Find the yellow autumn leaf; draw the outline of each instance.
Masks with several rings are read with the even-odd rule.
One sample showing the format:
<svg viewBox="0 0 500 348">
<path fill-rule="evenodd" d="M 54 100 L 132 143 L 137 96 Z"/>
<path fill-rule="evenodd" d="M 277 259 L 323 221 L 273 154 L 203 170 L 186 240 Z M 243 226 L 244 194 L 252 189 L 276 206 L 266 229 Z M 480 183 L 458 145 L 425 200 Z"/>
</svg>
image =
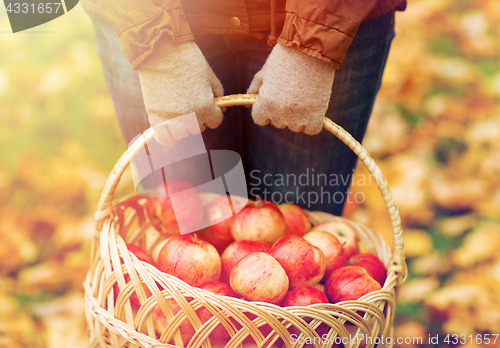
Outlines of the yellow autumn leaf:
<svg viewBox="0 0 500 348">
<path fill-rule="evenodd" d="M 428 253 L 433 249 L 433 244 L 432 239 L 427 231 L 424 230 L 406 229 L 404 231 L 404 239 L 405 251 L 406 255 L 410 258 Z"/>
<path fill-rule="evenodd" d="M 496 224 L 488 224 L 479 227 L 465 236 L 463 243 L 458 249 L 452 252 L 452 262 L 459 267 L 467 267 L 483 261 L 488 260 L 498 255 L 498 250 L 500 250 L 500 225 Z"/>
</svg>

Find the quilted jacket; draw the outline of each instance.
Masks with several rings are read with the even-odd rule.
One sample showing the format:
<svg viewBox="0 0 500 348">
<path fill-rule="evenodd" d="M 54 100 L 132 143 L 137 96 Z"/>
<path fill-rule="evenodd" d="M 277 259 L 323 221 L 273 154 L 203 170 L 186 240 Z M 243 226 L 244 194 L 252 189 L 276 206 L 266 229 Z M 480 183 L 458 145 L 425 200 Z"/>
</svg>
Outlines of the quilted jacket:
<svg viewBox="0 0 500 348">
<path fill-rule="evenodd" d="M 218 34 L 240 36 L 253 35 L 257 36 L 272 30 L 268 41 L 272 46 L 277 42 L 287 47 L 296 46 L 304 53 L 322 60 L 338 69 L 361 22 L 378 17 L 394 9 L 403 10 L 407 0 L 82 0 L 83 7 L 90 16 L 102 19 L 110 23 L 118 34 L 126 55 L 133 68 L 137 69 L 141 62 L 152 52 L 162 36 L 167 35 L 173 44 L 178 44 L 195 39 L 195 35 Z M 274 35 L 280 31 L 279 38 Z"/>
</svg>

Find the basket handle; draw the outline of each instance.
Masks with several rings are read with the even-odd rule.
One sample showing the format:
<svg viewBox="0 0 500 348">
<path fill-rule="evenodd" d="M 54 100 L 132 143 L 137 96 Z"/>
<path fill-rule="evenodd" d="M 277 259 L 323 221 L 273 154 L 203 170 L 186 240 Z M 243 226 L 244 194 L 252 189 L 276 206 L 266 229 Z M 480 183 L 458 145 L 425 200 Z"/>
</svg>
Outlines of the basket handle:
<svg viewBox="0 0 500 348">
<path fill-rule="evenodd" d="M 380 192 L 384 200 L 392 221 L 393 237 L 393 246 L 391 263 L 389 266 L 389 271 L 394 271 L 397 277 L 397 285 L 401 284 L 405 279 L 407 274 L 400 215 L 388 186 L 387 181 L 379 168 L 363 146 L 341 127 L 325 116 L 323 128 L 331 133 L 347 145 L 358 157 L 364 164 L 375 181 Z M 108 178 L 100 198 L 97 211 L 95 217 L 94 227 L 97 233 L 101 231 L 104 218 L 111 212 L 113 196 L 122 175 L 129 164 L 129 160 L 139 153 L 145 144 L 151 140 L 154 136 L 152 128 L 146 131 L 133 143 L 119 160 Z M 216 104 L 221 107 L 227 107 L 239 105 L 244 106 L 249 106 L 253 105 L 259 95 L 256 94 L 234 94 L 215 98 Z"/>
</svg>

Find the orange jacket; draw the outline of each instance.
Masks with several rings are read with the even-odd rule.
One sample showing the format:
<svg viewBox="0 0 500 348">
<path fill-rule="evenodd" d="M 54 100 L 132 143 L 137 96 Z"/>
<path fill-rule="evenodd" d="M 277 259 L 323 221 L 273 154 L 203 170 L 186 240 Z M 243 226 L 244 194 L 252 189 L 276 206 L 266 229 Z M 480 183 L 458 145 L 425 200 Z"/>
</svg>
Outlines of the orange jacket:
<svg viewBox="0 0 500 348">
<path fill-rule="evenodd" d="M 119 37 L 125 53 L 133 68 L 137 69 L 140 64 L 155 48 L 156 44 L 163 35 L 168 35 L 173 44 L 194 40 L 194 35 L 213 34 L 222 34 L 239 36 L 258 35 L 267 30 L 273 31 L 269 41 L 272 46 L 277 42 L 285 46 L 297 46 L 303 53 L 322 60 L 338 68 L 362 21 L 375 18 L 397 8 L 404 9 L 406 0 L 82 0 L 82 6 L 89 15 L 105 20 L 113 26 Z M 276 30 L 282 30 L 279 38 L 272 36 Z"/>
</svg>

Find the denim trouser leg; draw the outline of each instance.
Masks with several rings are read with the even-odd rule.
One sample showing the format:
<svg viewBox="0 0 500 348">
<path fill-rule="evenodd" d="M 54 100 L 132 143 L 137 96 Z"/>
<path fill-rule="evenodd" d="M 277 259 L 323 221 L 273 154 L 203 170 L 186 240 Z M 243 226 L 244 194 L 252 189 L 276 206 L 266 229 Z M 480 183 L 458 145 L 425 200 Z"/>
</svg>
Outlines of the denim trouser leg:
<svg viewBox="0 0 500 348">
<path fill-rule="evenodd" d="M 247 151 L 252 155 L 248 157 L 247 170 L 250 174 L 249 184 L 251 193 L 277 202 L 284 201 L 296 203 L 308 209 L 329 212 L 337 215 L 341 214 L 357 159 L 356 155 L 342 142 L 325 130 L 314 136 L 293 132 L 287 129 L 278 129 L 270 125 L 263 127 L 256 125 L 247 116 L 245 125 Z M 362 23 L 353 41 L 341 66 L 336 72 L 329 106 L 326 116 L 341 126 L 361 142 L 365 133 L 376 95 L 379 89 L 391 42 L 394 36 L 394 13 L 392 12 L 379 18 Z M 248 77 L 247 83 L 253 76 L 253 70 Z"/>
<path fill-rule="evenodd" d="M 123 135 L 128 144 L 134 137 L 150 127 L 143 100 L 139 79 L 138 72 L 133 70 L 129 62 L 126 57 L 118 37 L 111 25 L 104 21 L 93 18 L 93 23 L 101 65 L 105 79 L 118 119 Z"/>
<path fill-rule="evenodd" d="M 247 178 L 247 183 L 251 194 L 280 203 L 284 201 L 293 202 L 309 209 L 340 214 L 357 158 L 348 147 L 325 130 L 314 136 L 292 132 L 287 129 L 277 129 L 270 125 L 263 127 L 255 125 L 250 116 L 250 109 L 242 107 L 231 107 L 226 110 L 222 124 L 216 129 L 202 132 L 207 149 L 224 149 L 236 151 L 242 156 Z M 359 141 L 363 138 L 376 95 L 379 88 L 391 42 L 394 36 L 394 11 L 384 16 L 362 23 L 340 68 L 336 72 L 330 103 L 326 116 L 343 127 Z M 137 73 L 130 67 L 117 36 L 111 26 L 105 22 L 94 19 L 94 27 L 104 75 L 126 142 L 149 127 Z M 272 49 L 266 42 L 252 37 L 234 38 L 217 35 L 198 36 L 196 41 L 210 65 L 224 86 L 225 94 L 244 93 L 256 72 L 261 68 Z"/>
</svg>

